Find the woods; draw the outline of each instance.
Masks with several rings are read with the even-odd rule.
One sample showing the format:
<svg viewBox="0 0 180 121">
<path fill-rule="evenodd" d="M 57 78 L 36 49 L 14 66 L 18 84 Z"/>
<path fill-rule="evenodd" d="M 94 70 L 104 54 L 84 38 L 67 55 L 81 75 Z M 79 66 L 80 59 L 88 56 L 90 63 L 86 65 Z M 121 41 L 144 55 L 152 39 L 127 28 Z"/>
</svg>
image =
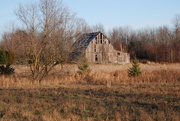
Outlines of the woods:
<svg viewBox="0 0 180 121">
<path fill-rule="evenodd" d="M 88 25 L 84 19 L 78 17 L 65 6 L 62 0 L 40 0 L 40 3 L 33 3 L 25 5 L 21 5 L 15 10 L 15 14 L 19 21 L 21 25 L 3 33 L 0 45 L 2 48 L 15 54 L 16 60 L 15 64 L 24 64 L 29 65 L 32 73 L 33 79 L 41 81 L 44 76 L 47 75 L 56 64 L 62 64 L 68 62 L 69 54 L 72 50 L 72 43 L 83 33 L 91 32 L 96 31 L 102 31 L 105 33 L 104 25 L 100 23 L 92 26 Z M 147 28 L 139 30 L 134 30 L 129 27 L 117 27 L 112 29 L 108 31 L 107 36 L 112 42 L 114 46 L 114 48 L 121 51 L 130 53 L 131 59 L 137 58 L 141 61 L 143 60 L 156 62 L 163 63 L 165 62 L 172 63 L 180 62 L 180 15 L 177 15 L 172 19 L 173 27 L 164 26 L 155 28 Z"/>
<path fill-rule="evenodd" d="M 131 58 L 137 57 L 139 59 L 144 59 L 156 62 L 167 62 L 169 63 L 180 62 L 180 15 L 176 15 L 173 19 L 173 26 L 172 28 L 165 26 L 154 28 L 148 28 L 140 30 L 135 31 L 128 27 L 123 27 L 115 28 L 111 31 L 109 33 L 111 40 L 115 43 L 114 45 L 117 49 L 122 50 L 128 51 L 131 55 Z"/>
</svg>

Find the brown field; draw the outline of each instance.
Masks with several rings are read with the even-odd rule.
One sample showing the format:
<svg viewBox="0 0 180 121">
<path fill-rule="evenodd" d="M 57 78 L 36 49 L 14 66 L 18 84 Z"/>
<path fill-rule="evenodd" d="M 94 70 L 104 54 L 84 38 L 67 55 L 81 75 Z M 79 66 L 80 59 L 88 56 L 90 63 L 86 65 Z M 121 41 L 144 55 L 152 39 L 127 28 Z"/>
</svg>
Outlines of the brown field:
<svg viewBox="0 0 180 121">
<path fill-rule="evenodd" d="M 29 67 L 18 65 L 14 65 L 15 70 L 15 74 L 11 76 L 0 76 L 0 121 L 50 121 L 71 120 L 75 121 L 80 120 L 87 120 L 91 121 L 94 120 L 98 121 L 105 120 L 130 121 L 128 120 L 139 121 L 165 121 L 163 120 L 172 121 L 179 121 L 180 117 L 180 64 L 160 64 L 151 63 L 147 64 L 141 64 L 142 75 L 136 78 L 132 78 L 128 77 L 127 70 L 132 64 L 120 65 L 90 65 L 92 72 L 87 76 L 79 75 L 75 72 L 78 70 L 76 65 L 66 65 L 62 68 L 59 66 L 55 67 L 51 74 L 45 78 L 41 84 L 31 82 Z"/>
</svg>

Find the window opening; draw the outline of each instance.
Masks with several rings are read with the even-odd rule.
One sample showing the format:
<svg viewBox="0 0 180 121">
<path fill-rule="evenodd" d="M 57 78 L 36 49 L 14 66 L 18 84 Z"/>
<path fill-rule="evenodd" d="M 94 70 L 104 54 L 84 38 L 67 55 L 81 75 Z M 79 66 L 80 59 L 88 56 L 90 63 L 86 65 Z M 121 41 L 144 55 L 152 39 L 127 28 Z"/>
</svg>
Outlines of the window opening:
<svg viewBox="0 0 180 121">
<path fill-rule="evenodd" d="M 101 32 L 100 34 L 100 38 L 102 41 L 102 36 L 103 36 Z"/>
<path fill-rule="evenodd" d="M 103 42 L 102 37 L 103 39 L 103 36 L 101 32 L 100 34 L 100 41 L 101 45 Z"/>
<path fill-rule="evenodd" d="M 94 52 L 96 52 L 96 45 L 94 45 Z"/>
<path fill-rule="evenodd" d="M 95 39 L 97 45 L 98 41 L 97 43 L 97 37 Z"/>
</svg>

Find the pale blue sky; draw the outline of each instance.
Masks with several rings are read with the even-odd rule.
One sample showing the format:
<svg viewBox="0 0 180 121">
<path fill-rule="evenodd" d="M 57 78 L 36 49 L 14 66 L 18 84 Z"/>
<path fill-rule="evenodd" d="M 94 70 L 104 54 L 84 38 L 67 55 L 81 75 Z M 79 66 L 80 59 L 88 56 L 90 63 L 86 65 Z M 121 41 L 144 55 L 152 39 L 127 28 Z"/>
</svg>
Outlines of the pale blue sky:
<svg viewBox="0 0 180 121">
<path fill-rule="evenodd" d="M 128 25 L 136 29 L 147 27 L 155 27 L 172 24 L 172 19 L 175 15 L 176 14 L 180 14 L 180 0 L 66 0 L 66 4 L 81 17 L 85 19 L 88 23 L 92 25 L 98 23 L 102 23 L 105 27 L 106 29 L 110 29 L 117 26 L 124 26 Z"/>
<path fill-rule="evenodd" d="M 64 4 L 68 6 L 70 10 L 76 13 L 78 17 L 83 18 L 84 18 L 89 25 L 94 25 L 99 23 L 103 24 L 106 30 L 112 29 L 114 27 L 125 26 L 129 26 L 135 29 L 139 29 L 149 27 L 157 27 L 165 25 L 170 26 L 172 25 L 172 19 L 176 14 L 180 14 L 180 0 L 64 0 Z M 16 17 L 15 17 L 13 12 L 20 2 L 21 3 L 37 2 L 39 0 L 0 0 L 0 34 L 2 34 L 5 29 L 7 29 L 13 22 L 17 22 Z"/>
</svg>

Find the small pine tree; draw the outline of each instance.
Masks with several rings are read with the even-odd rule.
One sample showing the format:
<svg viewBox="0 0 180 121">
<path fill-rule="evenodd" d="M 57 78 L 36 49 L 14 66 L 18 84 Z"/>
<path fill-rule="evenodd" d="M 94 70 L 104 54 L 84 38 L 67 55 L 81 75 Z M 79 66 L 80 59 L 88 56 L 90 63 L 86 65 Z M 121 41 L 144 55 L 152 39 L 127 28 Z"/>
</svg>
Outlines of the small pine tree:
<svg viewBox="0 0 180 121">
<path fill-rule="evenodd" d="M 15 56 L 13 52 L 12 51 L 8 51 L 1 49 L 0 50 L 0 64 L 3 65 L 8 65 L 13 64 L 15 60 Z"/>
<path fill-rule="evenodd" d="M 138 59 L 135 58 L 133 62 L 132 67 L 128 69 L 128 74 L 131 78 L 132 77 L 138 76 L 142 73 L 141 70 Z"/>
<path fill-rule="evenodd" d="M 8 61 L 6 51 L 2 50 L 0 50 L 0 63 L 1 65 L 6 64 L 8 64 Z"/>
<path fill-rule="evenodd" d="M 0 75 L 5 74 L 9 75 L 14 73 L 14 68 L 11 68 L 10 66 L 14 61 L 14 54 L 10 51 L 6 51 L 2 49 L 0 49 Z"/>
<path fill-rule="evenodd" d="M 79 70 L 78 69 L 77 73 L 82 74 L 89 74 L 91 70 L 89 67 L 87 60 L 85 57 L 82 57 L 79 62 L 78 64 L 78 68 Z"/>
</svg>

